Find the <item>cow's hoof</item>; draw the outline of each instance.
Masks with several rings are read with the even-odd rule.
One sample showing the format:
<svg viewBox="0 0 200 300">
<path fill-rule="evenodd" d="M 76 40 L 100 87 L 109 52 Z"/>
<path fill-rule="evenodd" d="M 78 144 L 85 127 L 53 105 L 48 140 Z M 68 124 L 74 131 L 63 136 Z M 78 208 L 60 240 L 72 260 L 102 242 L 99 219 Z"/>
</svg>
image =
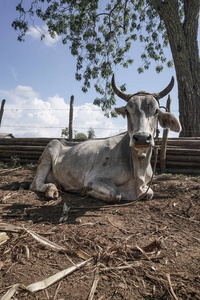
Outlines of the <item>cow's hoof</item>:
<svg viewBox="0 0 200 300">
<path fill-rule="evenodd" d="M 50 199 L 54 199 L 58 198 L 59 194 L 58 195 L 58 191 L 55 185 L 50 185 L 52 186 L 48 186 L 45 192 L 45 197 Z"/>
<path fill-rule="evenodd" d="M 147 200 L 151 200 L 153 197 L 153 191 L 150 187 L 146 193 L 145 193 L 143 198 L 141 199 Z"/>
<path fill-rule="evenodd" d="M 117 195 L 110 197 L 112 196 L 105 197 L 104 201 L 108 203 L 115 204 L 120 202 L 122 198 L 121 199 L 121 194 Z"/>
</svg>

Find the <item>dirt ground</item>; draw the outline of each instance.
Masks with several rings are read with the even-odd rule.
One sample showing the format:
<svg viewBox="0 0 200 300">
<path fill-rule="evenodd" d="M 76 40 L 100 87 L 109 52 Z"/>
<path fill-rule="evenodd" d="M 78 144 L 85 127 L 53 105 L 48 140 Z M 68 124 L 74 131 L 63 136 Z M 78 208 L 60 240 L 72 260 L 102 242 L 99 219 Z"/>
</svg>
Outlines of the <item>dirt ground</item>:
<svg viewBox="0 0 200 300">
<path fill-rule="evenodd" d="M 3 297 L 13 284 L 21 283 L 26 286 L 45 279 L 61 271 L 84 261 L 76 250 L 83 250 L 91 259 L 86 264 L 45 289 L 34 293 L 28 292 L 20 288 L 12 299 L 74 299 L 78 300 L 93 299 L 117 299 L 200 299 L 200 177 L 167 174 L 155 176 L 153 183 L 154 196 L 152 200 L 135 202 L 129 205 L 121 206 L 114 205 L 110 206 L 102 201 L 62 192 L 56 201 L 47 201 L 42 193 L 37 193 L 27 190 L 37 169 L 35 165 L 24 166 L 14 169 L 2 164 L 0 170 L 0 224 L 5 223 L 25 228 L 18 232 L 7 230 L 8 240 L 0 246 L 0 297 Z M 24 229 L 29 229 L 33 232 L 67 249 L 67 251 L 57 251 L 42 244 L 34 238 Z M 67 219 L 64 223 L 60 222 L 63 215 L 63 206 L 64 202 L 70 210 L 64 215 Z"/>
</svg>

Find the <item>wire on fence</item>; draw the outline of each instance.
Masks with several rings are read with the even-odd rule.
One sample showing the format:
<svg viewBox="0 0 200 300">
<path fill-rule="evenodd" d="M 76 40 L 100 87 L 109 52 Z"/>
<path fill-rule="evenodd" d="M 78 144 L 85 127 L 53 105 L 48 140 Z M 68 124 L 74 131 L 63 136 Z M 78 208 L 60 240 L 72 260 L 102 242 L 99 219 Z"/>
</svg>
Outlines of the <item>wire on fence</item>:
<svg viewBox="0 0 200 300">
<path fill-rule="evenodd" d="M 53 108 L 47 108 L 43 109 L 39 108 L 41 109 L 37 108 L 6 108 L 8 109 L 4 109 L 4 111 L 12 111 L 10 110 L 19 111 L 17 110 L 22 111 L 28 110 L 33 111 L 42 111 L 40 110 L 45 111 L 68 111 L 71 109 L 69 108 L 61 108 L 57 109 Z M 74 108 L 74 110 L 81 111 L 101 111 L 99 107 L 99 109 L 91 109 L 87 108 L 89 109 Z"/>
<path fill-rule="evenodd" d="M 42 109 L 36 108 L 7 108 L 3 110 L 6 111 L 19 111 L 17 110 L 22 111 L 68 111 L 71 109 L 69 108 L 57 108 L 59 109 L 51 108 L 46 108 Z M 75 108 L 72 110 L 81 111 L 101 111 L 99 112 L 103 111 L 99 108 L 97 109 L 91 108 L 85 108 L 83 109 L 79 108 Z M 179 112 L 179 110 L 171 110 L 171 112 Z"/>
<path fill-rule="evenodd" d="M 62 129 L 66 128 L 66 125 L 62 126 L 38 126 L 22 125 L 3 125 L 0 127 L 13 128 L 33 128 L 37 129 L 44 128 L 49 128 Z M 93 128 L 92 126 L 92 129 L 97 130 L 125 130 L 125 128 L 113 128 L 105 127 Z M 82 129 L 87 130 L 91 128 L 87 127 L 76 127 L 76 126 L 72 128 L 77 129 Z"/>
</svg>

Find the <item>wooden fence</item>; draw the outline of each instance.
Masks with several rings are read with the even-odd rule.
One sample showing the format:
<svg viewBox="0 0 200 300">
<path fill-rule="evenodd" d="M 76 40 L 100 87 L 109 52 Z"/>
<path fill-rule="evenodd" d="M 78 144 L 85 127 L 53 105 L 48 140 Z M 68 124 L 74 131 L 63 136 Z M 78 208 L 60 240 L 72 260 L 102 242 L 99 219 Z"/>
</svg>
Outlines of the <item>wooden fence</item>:
<svg viewBox="0 0 200 300">
<path fill-rule="evenodd" d="M 175 173 L 193 173 L 200 174 L 200 137 L 193 138 L 169 138 L 167 143 L 166 158 L 165 162 L 167 171 Z M 2 138 L 0 141 L 0 161 L 9 162 L 19 157 L 21 164 L 28 163 L 37 163 L 38 160 L 48 142 L 52 140 L 51 138 Z M 157 171 L 161 170 L 160 169 L 160 148 L 159 150 L 157 164 Z M 161 144 L 161 139 L 158 140 L 158 146 L 162 145 Z M 152 161 L 155 159 L 153 154 Z"/>
<path fill-rule="evenodd" d="M 192 138 L 191 137 L 189 138 L 168 138 L 167 142 L 166 157 L 165 166 L 166 164 L 166 170 L 173 173 L 183 173 L 200 174 L 200 137 L 196 137 Z M 160 152 L 161 150 L 159 148 L 159 153 L 158 157 L 157 168 L 159 171 L 160 167 Z M 160 146 L 162 141 L 160 138 L 157 145 Z"/>
</svg>

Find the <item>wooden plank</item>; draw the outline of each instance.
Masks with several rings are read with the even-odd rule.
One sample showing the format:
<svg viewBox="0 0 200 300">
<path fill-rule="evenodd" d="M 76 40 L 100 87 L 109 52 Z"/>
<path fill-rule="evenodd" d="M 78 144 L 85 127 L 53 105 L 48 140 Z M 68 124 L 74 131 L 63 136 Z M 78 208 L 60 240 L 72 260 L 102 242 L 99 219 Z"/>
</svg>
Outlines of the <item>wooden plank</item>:
<svg viewBox="0 0 200 300">
<path fill-rule="evenodd" d="M 70 104 L 69 119 L 69 140 L 72 141 L 73 139 L 73 116 L 74 100 L 74 96 L 72 95 L 70 99 Z"/>
<path fill-rule="evenodd" d="M 200 175 L 200 171 L 199 169 L 189 168 L 180 168 L 176 167 L 172 168 L 173 167 L 168 167 L 166 170 L 167 173 L 178 174 L 185 174 L 196 175 Z"/>
<path fill-rule="evenodd" d="M 199 140 L 200 142 L 200 137 L 178 137 L 174 138 L 169 138 L 169 140 Z"/>
<path fill-rule="evenodd" d="M 170 161 L 180 161 L 184 162 L 185 161 L 190 162 L 188 161 L 193 162 L 200 162 L 200 155 L 198 156 L 194 155 L 190 156 L 186 155 L 188 156 L 180 155 L 168 155 L 167 153 L 167 162 Z"/>
<path fill-rule="evenodd" d="M 0 126 L 1 128 L 1 123 L 4 111 L 4 106 L 6 101 L 4 98 L 1 103 L 0 114 Z"/>
<path fill-rule="evenodd" d="M 165 172 L 166 168 L 166 159 L 167 143 L 169 130 L 168 128 L 163 130 L 163 137 L 161 142 L 160 151 L 160 168 L 161 172 Z M 171 97 L 172 96 L 168 95 L 167 103 L 166 104 L 166 108 L 169 113 L 170 111 L 171 101 Z"/>
<path fill-rule="evenodd" d="M 178 147 L 180 148 L 167 148 L 167 154 L 172 155 L 177 155 L 177 156 L 181 155 L 194 156 L 192 155 L 199 156 L 200 156 L 200 149 L 192 149 L 182 148 Z"/>
<path fill-rule="evenodd" d="M 189 147 L 192 148 L 190 147 L 200 148 L 200 140 L 172 140 L 168 139 L 168 146 L 172 145 L 173 146 L 185 147 Z"/>
<path fill-rule="evenodd" d="M 200 166 L 200 162 L 196 162 L 186 161 L 188 162 L 184 161 L 185 162 L 181 161 L 168 161 L 167 159 L 167 166 L 176 166 L 177 168 L 181 167 L 198 168 L 199 170 Z"/>
<path fill-rule="evenodd" d="M 168 138 L 168 145 L 174 145 L 172 146 L 181 145 L 200 145 L 200 137 L 196 137 L 192 138 L 193 137 L 189 138 Z M 159 145 L 161 145 L 162 141 L 162 138 L 159 138 L 156 143 Z"/>
<path fill-rule="evenodd" d="M 57 140 L 64 140 L 69 141 L 68 139 L 58 138 L 0 138 L 0 145 L 26 145 L 45 146 L 52 140 L 56 139 Z M 86 140 L 80 140 L 74 139 L 73 141 L 74 143 L 78 143 L 84 141 L 88 141 Z"/>
<path fill-rule="evenodd" d="M 53 139 L 49 138 L 1 138 L 0 141 L 0 145 L 36 145 L 40 146 L 42 145 L 46 145 Z"/>
<path fill-rule="evenodd" d="M 182 172 L 192 169 L 196 170 L 200 170 L 200 137 L 196 138 L 171 138 L 168 140 L 166 161 L 167 169 L 173 169 L 182 170 Z M 45 147 L 52 139 L 50 138 L 15 138 L 7 139 L 3 138 L 5 139 L 0 139 L 0 161 L 11 161 L 11 157 L 15 155 L 20 158 L 20 163 L 26 163 L 33 162 L 37 163 L 37 162 L 43 151 Z M 157 164 L 157 170 L 160 162 L 160 150 L 159 152 Z M 154 158 L 154 154 L 151 161 L 153 164 Z M 191 143 L 195 143 L 195 147 L 192 146 Z"/>
<path fill-rule="evenodd" d="M 38 152 L 24 151 L 1 151 L 0 149 L 0 157 L 9 157 L 13 156 L 24 157 L 30 158 L 28 157 L 37 157 L 41 156 L 42 152 Z"/>
<path fill-rule="evenodd" d="M 9 151 L 21 150 L 22 151 L 43 151 L 45 148 L 45 146 L 31 145 L 0 145 L 0 151 L 4 150 Z"/>
<path fill-rule="evenodd" d="M 194 141 L 192 140 L 200 141 L 200 137 L 168 137 L 168 141 L 187 141 L 189 140 Z M 162 140 L 162 138 L 159 138 L 158 140 L 159 144 Z"/>
<path fill-rule="evenodd" d="M 24 158 L 20 158 L 20 164 L 28 164 L 32 163 L 33 164 L 37 164 L 38 162 L 38 160 L 36 159 Z M 1 159 L 0 157 L 0 161 L 6 163 L 12 163 L 12 162 L 11 158 L 3 158 Z"/>
</svg>

